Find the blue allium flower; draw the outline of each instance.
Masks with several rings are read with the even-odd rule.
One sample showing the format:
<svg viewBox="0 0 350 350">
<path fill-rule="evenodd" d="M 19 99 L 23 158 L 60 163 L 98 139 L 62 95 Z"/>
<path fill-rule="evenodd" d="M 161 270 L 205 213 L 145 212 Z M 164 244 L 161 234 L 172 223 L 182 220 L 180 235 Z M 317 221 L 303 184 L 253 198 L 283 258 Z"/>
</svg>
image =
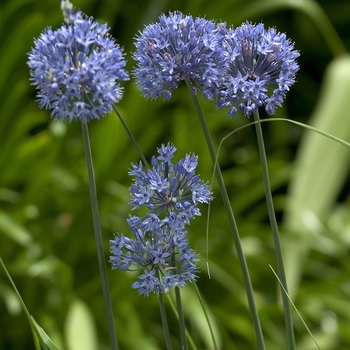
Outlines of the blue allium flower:
<svg viewBox="0 0 350 350">
<path fill-rule="evenodd" d="M 165 211 L 166 217 L 171 213 L 175 213 L 178 219 L 182 218 L 184 225 L 191 218 L 201 213 L 197 207 L 198 203 L 207 203 L 213 199 L 209 186 L 200 179 L 199 175 L 195 175 L 195 171 L 198 163 L 198 158 L 194 155 L 188 154 L 176 164 L 172 164 L 171 160 L 176 149 L 173 145 L 169 144 L 158 149 L 159 157 L 152 157 L 152 168 L 145 171 L 142 170 L 142 163 L 137 164 L 133 164 L 129 174 L 135 177 L 135 182 L 130 186 L 131 200 L 130 204 L 135 209 L 144 205 L 155 214 L 158 215 Z"/>
<path fill-rule="evenodd" d="M 126 63 L 122 49 L 118 46 L 110 35 L 107 25 L 101 25 L 92 19 L 87 17 L 79 11 L 75 11 L 69 1 L 62 1 L 61 5 L 66 23 L 56 30 L 46 28 L 37 40 L 36 38 L 34 47 L 29 54 L 28 64 L 31 70 L 31 80 L 39 91 L 37 96 L 40 108 L 51 110 L 51 116 L 55 119 L 71 121 L 77 119 L 87 122 L 94 118 L 98 119 L 111 111 L 114 103 L 118 102 L 122 97 L 123 91 L 118 82 L 128 80 L 128 75 L 124 68 Z"/>
<path fill-rule="evenodd" d="M 179 12 L 169 13 L 169 16 L 161 15 L 158 23 L 147 25 L 144 30 L 136 39 L 136 51 L 133 56 L 138 65 L 133 72 L 140 90 L 146 98 L 158 99 L 161 95 L 166 100 L 171 97 L 172 90 L 177 88 L 181 80 L 187 79 L 191 82 L 193 93 L 200 90 L 206 98 L 211 99 L 217 94 L 219 82 L 223 73 L 223 58 L 221 45 L 225 32 L 225 25 L 221 24 L 217 25 L 211 21 L 201 18 L 194 19 L 190 16 L 186 16 Z"/>
<path fill-rule="evenodd" d="M 223 84 L 218 98 L 217 107 L 220 108 L 226 107 L 230 108 L 228 115 L 232 117 L 236 114 L 237 110 L 241 111 L 244 115 L 248 116 L 260 107 L 265 106 L 267 114 L 274 114 L 276 106 L 281 106 L 286 94 L 290 87 L 295 81 L 295 75 L 299 68 L 296 59 L 299 55 L 298 51 L 294 50 L 294 45 L 285 35 L 278 32 L 273 27 L 266 30 L 262 24 L 254 25 L 248 22 L 237 28 L 227 30 L 226 37 L 223 44 L 223 48 L 226 56 L 226 70 Z"/>
<path fill-rule="evenodd" d="M 132 288 L 138 289 L 138 294 L 147 296 L 152 292 L 159 293 L 163 291 L 167 293 L 171 287 L 182 287 L 186 285 L 186 282 L 195 280 L 197 270 L 196 263 L 198 259 L 194 250 L 190 248 L 186 238 L 187 232 L 181 229 L 174 229 L 167 218 L 163 220 L 158 219 L 153 222 L 152 228 L 146 229 L 138 224 L 142 223 L 141 218 L 134 217 L 128 222 L 135 239 L 130 239 L 122 234 L 116 235 L 114 239 L 110 241 L 110 247 L 111 255 L 110 260 L 113 269 L 118 268 L 122 270 L 143 270 L 143 273 L 138 277 L 138 281 L 132 284 Z"/>
<path fill-rule="evenodd" d="M 209 186 L 199 179 L 195 172 L 198 161 L 196 156 L 188 154 L 176 164 L 171 163 L 176 149 L 171 143 L 161 146 L 158 150 L 158 157 L 152 157 L 152 168 L 143 171 L 141 162 L 137 164 L 133 164 L 129 174 L 135 177 L 134 183 L 130 188 L 133 209 L 139 208 L 145 205 L 149 210 L 144 217 L 131 216 L 127 221 L 134 238 L 130 238 L 118 233 L 110 243 L 111 256 L 110 261 L 113 268 L 118 268 L 122 270 L 144 270 L 132 287 L 138 290 L 139 294 L 147 296 L 152 292 L 159 294 L 163 291 L 167 293 L 171 287 L 184 287 L 187 281 L 195 281 L 197 269 L 196 264 L 198 259 L 194 250 L 190 248 L 187 238 L 187 232 L 184 228 L 194 216 L 201 214 L 197 207 L 198 203 L 207 203 L 213 199 Z"/>
</svg>

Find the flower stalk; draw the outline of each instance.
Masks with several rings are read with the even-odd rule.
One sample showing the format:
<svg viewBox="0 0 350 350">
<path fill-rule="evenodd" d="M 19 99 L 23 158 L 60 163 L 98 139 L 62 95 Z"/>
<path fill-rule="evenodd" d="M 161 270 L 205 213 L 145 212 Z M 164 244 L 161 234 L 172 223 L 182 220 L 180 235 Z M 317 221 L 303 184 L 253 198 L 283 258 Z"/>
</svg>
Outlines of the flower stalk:
<svg viewBox="0 0 350 350">
<path fill-rule="evenodd" d="M 103 240 L 100 222 L 96 188 L 92 157 L 87 123 L 82 121 L 81 123 L 84 146 L 87 168 L 92 213 L 93 223 L 96 245 L 99 269 L 102 285 L 103 296 L 106 310 L 110 340 L 111 348 L 113 350 L 118 350 L 118 344 L 114 321 L 113 311 L 107 275 L 106 262 L 103 244 Z"/>
<path fill-rule="evenodd" d="M 221 171 L 219 166 L 216 166 L 217 160 L 215 149 L 208 127 L 196 96 L 191 91 L 191 85 L 189 80 L 185 80 L 187 85 L 201 125 L 209 150 L 212 161 L 215 168 L 215 172 L 224 204 L 225 209 L 227 214 L 237 253 L 244 281 L 249 307 L 251 313 L 257 344 L 258 350 L 265 350 L 265 344 L 261 326 L 259 317 L 255 301 L 254 294 L 249 272 L 238 229 L 224 181 Z"/>
<path fill-rule="evenodd" d="M 278 266 L 278 275 L 281 282 L 281 293 L 284 311 L 286 330 L 287 334 L 288 350 L 295 350 L 295 342 L 291 309 L 288 293 L 287 283 L 284 265 L 282 248 L 280 240 L 278 225 L 277 223 L 271 190 L 267 161 L 262 130 L 258 111 L 254 111 L 255 128 L 257 136 L 258 145 L 263 178 L 264 188 L 268 211 L 275 248 L 276 257 Z"/>
<path fill-rule="evenodd" d="M 185 325 L 184 316 L 182 308 L 181 292 L 179 288 L 180 287 L 175 287 L 176 305 L 178 313 L 179 323 L 180 333 L 182 348 L 182 350 L 188 350 L 187 338 L 186 335 L 186 329 Z"/>
<path fill-rule="evenodd" d="M 173 349 L 172 346 L 169 329 L 167 319 L 166 313 L 163 296 L 162 292 L 161 291 L 158 295 L 158 299 L 160 308 L 161 317 L 163 328 L 164 335 L 166 343 L 167 349 L 167 350 L 171 350 Z"/>
<path fill-rule="evenodd" d="M 115 105 L 113 105 L 113 109 L 117 115 L 125 130 L 130 138 L 138 153 L 144 165 L 149 168 L 149 165 L 143 153 L 138 144 L 131 131 L 126 123 L 124 119 Z"/>
</svg>

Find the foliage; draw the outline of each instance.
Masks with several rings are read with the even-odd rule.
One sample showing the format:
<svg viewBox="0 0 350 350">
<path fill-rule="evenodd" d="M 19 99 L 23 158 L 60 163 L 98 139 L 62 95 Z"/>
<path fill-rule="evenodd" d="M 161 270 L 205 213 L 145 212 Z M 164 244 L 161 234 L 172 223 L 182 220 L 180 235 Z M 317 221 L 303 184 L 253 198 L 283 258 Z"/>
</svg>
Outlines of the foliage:
<svg viewBox="0 0 350 350">
<path fill-rule="evenodd" d="M 30 313 L 60 349 L 79 349 L 80 328 L 85 326 L 91 340 L 91 349 L 107 349 L 108 337 L 93 234 L 84 151 L 79 123 L 67 124 L 51 121 L 48 111 L 38 110 L 26 63 L 33 41 L 46 26 L 57 28 L 63 20 L 58 1 L 6 0 L 0 4 L 0 97 L 0 255 L 11 275 Z M 289 123 L 263 122 L 272 188 L 286 256 L 287 275 L 293 300 L 322 349 L 346 349 L 350 347 L 348 331 L 350 282 L 348 276 L 350 236 L 349 151 L 342 146 Z M 134 38 L 145 24 L 156 21 L 161 12 L 179 10 L 186 14 L 220 20 L 236 26 L 247 20 L 275 27 L 293 40 L 300 53 L 297 82 L 291 89 L 282 108 L 277 109 L 277 115 L 311 124 L 350 142 L 350 112 L 348 103 L 350 66 L 345 50 L 350 48 L 348 29 L 350 5 L 347 1 L 306 1 L 295 3 L 286 0 L 184 1 L 111 1 L 77 1 L 73 5 L 103 22 L 108 22 L 118 43 L 125 48 L 128 70 L 133 69 Z M 254 130 L 247 126 L 224 142 L 219 158 L 241 234 L 256 295 L 267 348 L 273 350 L 285 349 L 283 313 L 279 303 L 278 284 L 268 265 L 276 266 L 264 196 Z M 191 244 L 202 258 L 198 285 L 210 314 L 222 349 L 253 349 L 255 343 L 241 275 L 217 186 L 214 181 L 214 201 L 211 206 L 208 247 L 206 239 L 206 207 L 189 228 Z M 124 84 L 124 96 L 118 106 L 148 160 L 160 144 L 170 141 L 177 147 L 177 161 L 190 151 L 199 156 L 198 172 L 204 180 L 211 181 L 213 168 L 194 110 L 184 85 L 174 91 L 170 100 L 146 101 L 131 80 Z M 111 114 L 101 120 L 89 123 L 105 249 L 109 249 L 108 242 L 116 232 L 128 232 L 126 221 L 129 211 L 130 161 L 140 161 L 116 115 Z M 164 349 L 164 344 L 156 297 L 141 298 L 130 288 L 136 274 L 110 270 L 109 277 L 119 342 L 122 349 Z M 4 271 L 0 270 L 0 349 L 35 349 L 32 335 L 25 315 Z M 202 348 L 211 349 L 209 333 L 193 289 L 188 286 L 183 297 L 184 310 L 191 335 Z M 240 115 L 228 120 L 225 111 L 214 110 L 211 102 L 199 97 L 205 115 L 216 144 L 233 129 L 248 123 L 247 117 Z M 301 321 L 295 313 L 297 349 L 304 350 L 316 348 Z M 177 324 L 169 309 L 171 331 L 175 345 L 178 338 Z M 208 278 L 206 263 L 207 248 L 211 279 Z"/>
</svg>

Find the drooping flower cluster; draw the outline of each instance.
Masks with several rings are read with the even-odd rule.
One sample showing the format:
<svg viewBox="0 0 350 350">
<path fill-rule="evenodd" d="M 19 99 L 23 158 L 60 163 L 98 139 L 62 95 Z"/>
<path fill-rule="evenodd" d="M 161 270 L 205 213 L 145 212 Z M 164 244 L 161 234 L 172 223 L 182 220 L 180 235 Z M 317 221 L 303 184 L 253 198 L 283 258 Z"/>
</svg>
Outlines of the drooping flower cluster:
<svg viewBox="0 0 350 350">
<path fill-rule="evenodd" d="M 226 57 L 225 70 L 225 78 L 221 87 L 217 108 L 230 107 L 228 116 L 234 116 L 237 110 L 248 116 L 260 107 L 265 106 L 267 114 L 274 114 L 276 106 L 281 106 L 286 94 L 290 87 L 295 81 L 295 75 L 299 68 L 295 60 L 299 55 L 298 51 L 294 50 L 293 42 L 286 38 L 285 34 L 278 33 L 275 28 L 270 28 L 266 31 L 263 24 L 254 25 L 248 22 L 233 30 L 234 29 L 228 29 L 224 43 L 224 47 Z"/>
<path fill-rule="evenodd" d="M 203 18 L 194 18 L 190 16 L 186 16 L 179 12 L 169 13 L 169 16 L 161 15 L 158 23 L 147 25 L 142 33 L 136 38 L 134 58 L 137 63 L 134 73 L 137 83 L 145 97 L 157 99 L 162 96 L 166 100 L 171 97 L 172 90 L 176 89 L 181 81 L 186 79 L 190 81 L 193 93 L 200 90 L 206 98 L 211 99 L 217 92 L 219 83 L 223 72 L 220 68 L 223 59 L 221 47 L 225 27 Z"/>
<path fill-rule="evenodd" d="M 197 157 L 193 155 L 187 155 L 176 164 L 172 164 L 172 159 L 176 149 L 173 145 L 169 144 L 158 149 L 159 157 L 152 157 L 152 168 L 142 171 L 142 164 L 133 164 L 129 174 L 136 178 L 130 189 L 132 199 L 130 203 L 134 209 L 146 206 L 149 211 L 144 217 L 132 216 L 127 221 L 134 238 L 130 239 L 122 234 L 116 235 L 114 239 L 110 241 L 111 249 L 111 255 L 110 259 L 113 268 L 118 268 L 124 270 L 144 270 L 137 281 L 131 286 L 147 297 L 150 292 L 168 292 L 169 288 L 177 286 L 182 287 L 189 281 L 195 280 L 197 269 L 196 265 L 197 257 L 195 251 L 189 247 L 185 227 L 194 216 L 201 215 L 197 207 L 198 203 L 207 203 L 213 199 L 209 186 L 203 182 L 195 172 L 197 165 Z"/>
<path fill-rule="evenodd" d="M 82 12 L 74 10 L 72 4 L 67 0 L 63 0 L 61 6 L 66 24 L 55 30 L 46 28 L 37 40 L 36 38 L 34 47 L 29 54 L 28 64 L 31 70 L 31 80 L 39 91 L 37 95 L 40 108 L 51 110 L 51 116 L 55 119 L 71 121 L 77 119 L 87 122 L 94 118 L 98 119 L 111 111 L 113 105 L 122 98 L 123 90 L 118 82 L 128 80 L 128 74 L 124 68 L 126 64 L 122 50 L 110 35 L 108 26 L 99 24 L 91 18 L 87 18 Z"/>
<path fill-rule="evenodd" d="M 226 28 L 225 24 L 217 24 L 202 18 L 194 18 L 177 13 L 170 13 L 169 16 L 162 15 L 159 19 L 159 23 L 147 25 L 143 32 L 137 37 L 134 58 L 137 64 L 134 73 L 141 91 L 146 98 L 157 98 L 162 96 L 166 99 L 171 98 L 171 91 L 177 88 L 181 80 L 187 79 L 201 91 L 205 97 L 210 99 L 216 98 L 216 108 L 229 108 L 228 115 L 232 117 L 239 111 L 248 116 L 260 107 L 265 107 L 267 114 L 274 114 L 277 106 L 281 106 L 287 92 L 295 81 L 295 75 L 299 68 L 296 59 L 299 55 L 292 42 L 273 28 L 265 29 L 262 23 L 255 25 L 247 22 L 237 28 Z"/>
</svg>

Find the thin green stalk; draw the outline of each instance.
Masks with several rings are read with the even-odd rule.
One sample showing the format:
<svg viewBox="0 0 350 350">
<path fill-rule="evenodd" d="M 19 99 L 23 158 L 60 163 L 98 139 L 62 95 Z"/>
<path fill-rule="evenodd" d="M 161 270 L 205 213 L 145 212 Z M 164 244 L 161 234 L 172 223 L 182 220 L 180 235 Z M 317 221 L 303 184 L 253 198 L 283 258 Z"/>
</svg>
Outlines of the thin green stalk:
<svg viewBox="0 0 350 350">
<path fill-rule="evenodd" d="M 284 118 L 267 118 L 269 119 L 265 119 L 251 122 L 237 128 L 231 132 L 221 139 L 218 149 L 218 154 L 224 141 L 234 134 L 243 129 L 256 124 L 259 123 L 278 121 L 281 121 L 291 123 L 299 126 L 319 134 L 328 138 L 336 142 L 349 148 L 350 148 L 350 143 L 343 140 L 326 132 L 320 130 L 316 128 L 306 124 L 292 120 Z"/>
<path fill-rule="evenodd" d="M 92 213 L 94 231 L 96 244 L 97 254 L 103 294 L 107 317 L 110 340 L 111 348 L 113 350 L 118 350 L 118 345 L 116 331 L 114 321 L 113 312 L 108 281 L 105 257 L 103 243 L 99 214 L 97 196 L 92 157 L 88 130 L 88 126 L 86 122 L 82 122 L 82 130 L 85 153 L 87 167 Z"/>
<path fill-rule="evenodd" d="M 292 300 L 285 289 L 284 288 L 277 274 L 274 270 L 270 264 L 269 266 L 276 278 L 280 284 L 281 288 L 283 288 L 283 289 L 289 300 L 291 304 L 295 310 L 303 324 L 310 336 L 319 350 L 321 350 L 321 349 L 311 331 L 307 325 L 301 314 Z"/>
<path fill-rule="evenodd" d="M 168 350 L 172 350 L 172 346 L 170 336 L 169 330 L 166 313 L 162 292 L 161 291 L 158 295 L 159 304 L 160 308 L 161 317 L 163 328 L 165 338 L 167 349 Z"/>
<path fill-rule="evenodd" d="M 260 122 L 275 121 L 285 121 L 305 128 L 311 131 L 315 132 L 332 140 L 349 148 L 350 148 L 350 143 L 343 140 L 339 138 L 328 133 L 306 124 L 292 120 L 283 118 L 271 118 L 264 120 L 260 120 Z"/>
<path fill-rule="evenodd" d="M 182 308 L 182 303 L 181 299 L 180 288 L 175 286 L 176 304 L 178 313 L 179 323 L 180 333 L 182 348 L 182 350 L 188 350 L 187 340 L 186 335 L 186 329 L 184 320 L 184 316 Z"/>
<path fill-rule="evenodd" d="M 281 292 L 283 304 L 287 336 L 288 348 L 290 350 L 295 350 L 295 342 L 291 309 L 290 303 L 287 295 L 288 291 L 284 265 L 283 256 L 279 233 L 274 207 L 271 191 L 267 161 L 263 137 L 261 125 L 258 111 L 254 111 L 254 119 L 257 123 L 255 124 L 260 158 L 262 169 L 264 187 L 268 211 L 269 218 L 273 236 L 278 269 L 278 275 L 281 281 Z"/>
<path fill-rule="evenodd" d="M 113 108 L 122 124 L 131 140 L 134 145 L 140 156 L 142 161 L 147 168 L 149 168 L 149 165 L 143 153 L 137 143 L 136 140 L 130 130 L 117 108 L 113 105 Z"/>
<path fill-rule="evenodd" d="M 202 112 L 197 98 L 191 91 L 191 87 L 190 82 L 186 79 L 186 83 L 198 116 L 209 150 L 215 170 L 216 175 L 224 205 L 229 221 L 231 230 L 233 237 L 244 281 L 250 312 L 252 317 L 255 334 L 256 335 L 257 347 L 260 350 L 265 350 L 265 345 L 260 322 L 256 305 L 248 268 L 236 223 L 222 174 L 219 166 L 216 166 L 216 154 L 212 139 L 209 130 Z"/>
<path fill-rule="evenodd" d="M 214 350 L 218 350 L 218 346 L 216 340 L 212 325 L 210 321 L 209 315 L 203 301 L 202 297 L 198 288 L 197 284 L 194 282 L 193 284 L 196 294 L 201 306 L 209 328 L 211 336 L 213 342 Z"/>
<path fill-rule="evenodd" d="M 176 304 L 178 320 L 179 324 L 180 331 L 180 335 L 182 347 L 182 350 L 188 350 L 188 347 L 186 335 L 186 328 L 185 324 L 184 315 L 182 307 L 181 293 L 179 287 L 175 287 Z M 172 257 L 173 261 L 175 262 L 175 252 Z M 174 263 L 173 262 L 173 267 L 176 268 L 176 264 Z"/>
<path fill-rule="evenodd" d="M 172 299 L 169 294 L 166 294 L 166 296 L 171 308 L 175 315 L 178 320 L 179 320 L 179 317 L 177 309 Z M 187 340 L 191 349 L 194 350 L 198 350 L 191 336 L 187 330 L 188 329 L 185 329 Z"/>
</svg>

